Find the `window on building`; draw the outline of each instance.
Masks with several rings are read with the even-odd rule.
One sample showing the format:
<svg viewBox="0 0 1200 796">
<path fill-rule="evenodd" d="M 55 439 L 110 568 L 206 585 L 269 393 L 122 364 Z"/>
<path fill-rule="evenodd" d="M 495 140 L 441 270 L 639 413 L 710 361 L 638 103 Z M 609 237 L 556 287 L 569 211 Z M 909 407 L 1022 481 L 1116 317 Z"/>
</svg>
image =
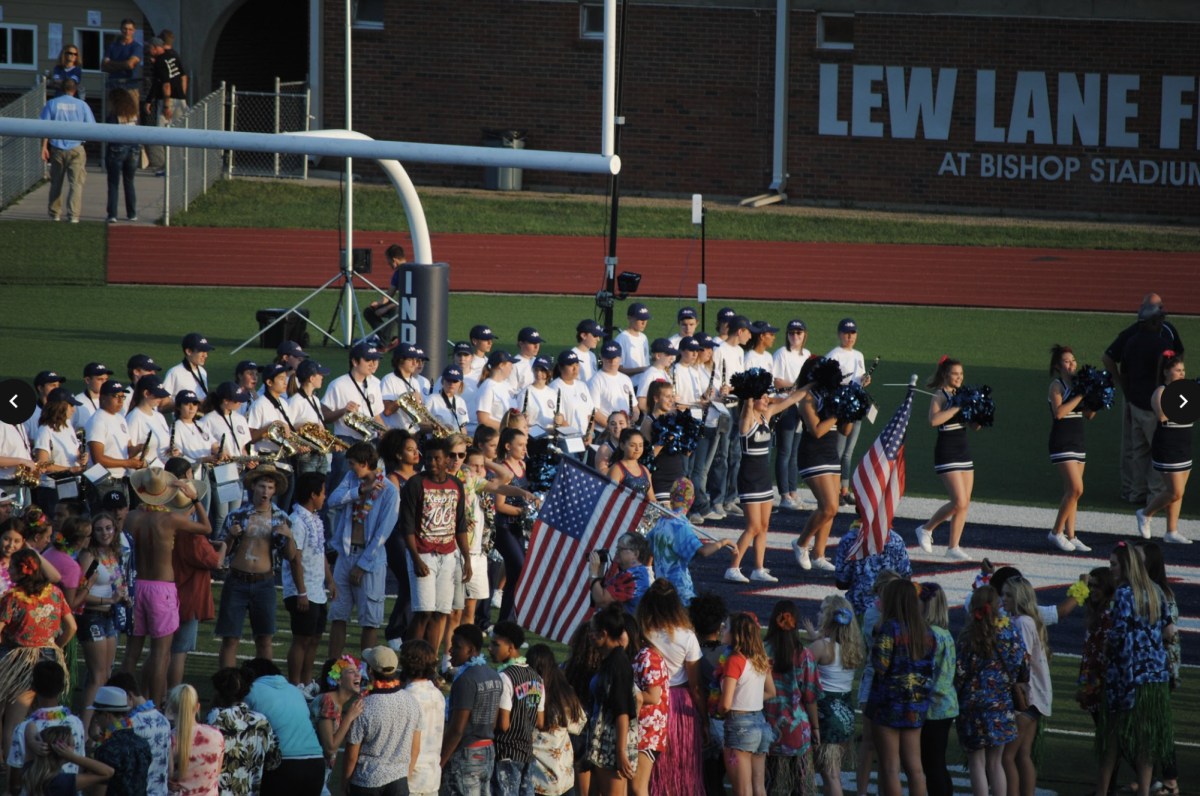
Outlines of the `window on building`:
<svg viewBox="0 0 1200 796">
<path fill-rule="evenodd" d="M 585 4 L 580 6 L 580 38 L 585 39 L 597 39 L 602 40 L 604 35 L 604 7 L 600 5 L 589 5 Z"/>
<path fill-rule="evenodd" d="M 21 69 L 36 69 L 37 60 L 36 45 L 37 28 L 33 26 L 17 25 L 0 25 L 0 66 Z"/>
<path fill-rule="evenodd" d="M 818 15 L 817 24 L 817 48 L 828 49 L 853 50 L 854 46 L 854 17 L 850 14 L 823 13 Z"/>
<path fill-rule="evenodd" d="M 352 25 L 354 29 L 373 30 L 382 30 L 384 26 L 384 0 L 353 0 L 352 7 Z"/>
<path fill-rule="evenodd" d="M 99 71 L 105 53 L 110 45 L 122 39 L 122 34 L 120 30 L 75 28 L 75 43 L 80 52 L 80 66 L 85 71 Z"/>
</svg>

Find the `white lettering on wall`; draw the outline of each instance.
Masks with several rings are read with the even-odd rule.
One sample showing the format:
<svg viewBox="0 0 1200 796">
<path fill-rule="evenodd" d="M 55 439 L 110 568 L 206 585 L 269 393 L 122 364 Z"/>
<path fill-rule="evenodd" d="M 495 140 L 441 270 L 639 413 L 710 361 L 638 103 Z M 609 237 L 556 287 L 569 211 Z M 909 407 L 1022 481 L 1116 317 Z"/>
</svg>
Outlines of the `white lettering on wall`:
<svg viewBox="0 0 1200 796">
<path fill-rule="evenodd" d="M 1105 145 L 1111 147 L 1124 147 L 1137 148 L 1139 135 L 1126 129 L 1127 119 L 1136 118 L 1138 111 L 1138 103 L 1129 101 L 1128 94 L 1132 91 L 1137 91 L 1140 85 L 1140 76 L 1134 75 L 1109 74 L 1108 79 L 1106 137 Z"/>
<path fill-rule="evenodd" d="M 827 135 L 844 136 L 848 134 L 848 122 L 838 119 L 838 78 L 839 66 L 835 64 L 820 64 L 820 87 L 818 131 L 820 135 Z"/>
<path fill-rule="evenodd" d="M 994 70 L 978 70 L 976 77 L 976 113 L 975 142 L 994 142 L 1003 143 L 1005 139 L 1005 129 L 995 125 L 995 90 L 996 74 Z"/>
<path fill-rule="evenodd" d="M 1182 120 L 1193 119 L 1193 105 L 1183 102 L 1183 93 L 1194 93 L 1196 82 L 1192 76 L 1163 76 L 1160 130 L 1160 149 L 1180 149 L 1180 130 Z M 1198 125 L 1198 139 L 1197 148 L 1200 149 L 1200 125 Z"/>
<path fill-rule="evenodd" d="M 932 69 L 924 67 L 912 67 L 907 92 L 905 86 L 905 68 L 897 66 L 888 66 L 886 70 L 891 132 L 893 138 L 915 138 L 918 118 L 922 124 L 925 140 L 946 140 L 949 136 L 958 69 L 940 69 L 935 101 L 932 80 Z"/>
<path fill-rule="evenodd" d="M 1021 72 L 1017 73 L 1016 83 L 1007 139 L 1009 143 L 1027 143 L 1030 132 L 1036 144 L 1054 144 L 1051 123 L 1051 114 L 1045 72 Z"/>
<path fill-rule="evenodd" d="M 1097 146 L 1099 142 L 1100 120 L 1100 73 L 1088 73 L 1084 75 L 1084 86 L 1081 92 L 1077 77 L 1074 73 L 1059 73 L 1057 120 L 1057 144 L 1067 146 L 1074 144 L 1074 130 L 1078 128 L 1081 146 Z"/>
<path fill-rule="evenodd" d="M 853 68 L 852 107 L 851 127 L 853 136 L 882 138 L 884 133 L 884 123 L 871 121 L 871 110 L 882 107 L 883 95 L 872 90 L 872 83 L 883 80 L 884 71 L 882 66 L 868 66 L 855 64 Z"/>
</svg>

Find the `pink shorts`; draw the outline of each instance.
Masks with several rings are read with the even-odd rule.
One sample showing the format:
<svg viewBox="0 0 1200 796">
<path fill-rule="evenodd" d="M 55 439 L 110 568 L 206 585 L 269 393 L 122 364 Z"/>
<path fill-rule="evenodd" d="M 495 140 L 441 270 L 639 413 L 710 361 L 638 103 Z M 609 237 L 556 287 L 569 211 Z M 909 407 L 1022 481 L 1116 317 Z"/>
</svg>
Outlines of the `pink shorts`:
<svg viewBox="0 0 1200 796">
<path fill-rule="evenodd" d="M 145 580 L 137 580 L 136 585 L 136 592 L 134 604 L 134 636 L 158 638 L 172 635 L 179 627 L 179 604 L 176 584 L 172 582 Z"/>
</svg>

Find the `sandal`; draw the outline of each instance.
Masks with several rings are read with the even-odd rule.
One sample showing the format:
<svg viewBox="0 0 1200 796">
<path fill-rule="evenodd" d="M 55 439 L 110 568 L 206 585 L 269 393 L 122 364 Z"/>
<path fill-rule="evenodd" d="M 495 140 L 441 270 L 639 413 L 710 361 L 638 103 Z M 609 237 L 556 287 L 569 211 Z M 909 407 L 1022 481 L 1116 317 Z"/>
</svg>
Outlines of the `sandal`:
<svg viewBox="0 0 1200 796">
<path fill-rule="evenodd" d="M 1178 785 L 1172 787 L 1164 785 L 1156 792 L 1156 796 L 1179 796 L 1179 789 Z"/>
</svg>

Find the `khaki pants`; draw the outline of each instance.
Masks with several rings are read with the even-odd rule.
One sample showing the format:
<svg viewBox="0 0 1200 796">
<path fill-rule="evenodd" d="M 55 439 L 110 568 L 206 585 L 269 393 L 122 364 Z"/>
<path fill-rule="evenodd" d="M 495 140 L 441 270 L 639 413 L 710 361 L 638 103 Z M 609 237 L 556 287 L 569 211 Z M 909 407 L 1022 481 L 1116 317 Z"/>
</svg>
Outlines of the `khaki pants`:
<svg viewBox="0 0 1200 796">
<path fill-rule="evenodd" d="M 86 154 L 83 144 L 69 150 L 59 149 L 51 145 L 49 149 L 49 160 L 51 169 L 49 201 L 49 216 L 57 220 L 61 217 L 63 185 L 65 177 L 67 184 L 67 216 L 69 220 L 78 220 L 81 211 L 83 186 L 86 180 Z"/>
<path fill-rule="evenodd" d="M 1124 453 L 1123 462 L 1128 464 L 1131 473 L 1130 500 L 1143 505 L 1164 488 L 1164 484 L 1161 474 L 1151 467 L 1151 445 L 1155 429 L 1158 425 L 1159 421 L 1152 411 L 1142 409 L 1126 402 L 1130 416 L 1130 442 Z"/>
</svg>

